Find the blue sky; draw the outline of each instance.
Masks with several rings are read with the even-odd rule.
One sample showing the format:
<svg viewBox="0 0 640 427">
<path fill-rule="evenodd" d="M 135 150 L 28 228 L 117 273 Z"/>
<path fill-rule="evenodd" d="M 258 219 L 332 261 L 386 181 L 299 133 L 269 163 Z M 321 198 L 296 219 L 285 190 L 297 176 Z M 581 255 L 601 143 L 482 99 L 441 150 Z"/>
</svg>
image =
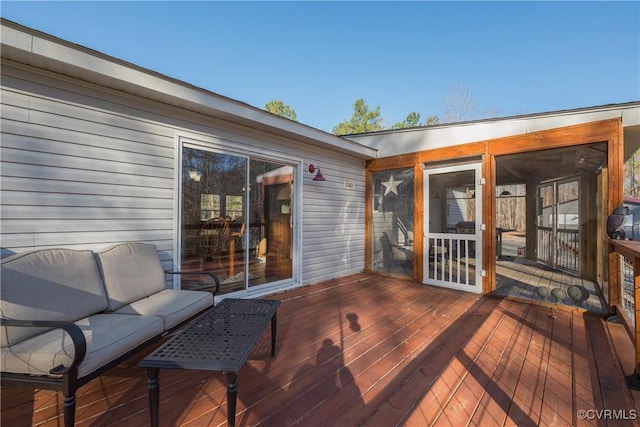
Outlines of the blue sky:
<svg viewBox="0 0 640 427">
<path fill-rule="evenodd" d="M 385 127 L 404 119 L 411 110 L 420 113 L 423 121 L 430 115 L 443 116 L 446 100 L 460 87 L 473 95 L 476 118 L 535 113 L 640 100 L 640 2 L 297 2 L 131 2 L 65 2 L 1 1 L 2 17 L 260 108 L 270 100 L 281 99 L 297 112 L 298 121 L 330 132 L 335 125 L 351 116 L 355 99 L 363 98 L 371 108 L 380 107 Z"/>
</svg>

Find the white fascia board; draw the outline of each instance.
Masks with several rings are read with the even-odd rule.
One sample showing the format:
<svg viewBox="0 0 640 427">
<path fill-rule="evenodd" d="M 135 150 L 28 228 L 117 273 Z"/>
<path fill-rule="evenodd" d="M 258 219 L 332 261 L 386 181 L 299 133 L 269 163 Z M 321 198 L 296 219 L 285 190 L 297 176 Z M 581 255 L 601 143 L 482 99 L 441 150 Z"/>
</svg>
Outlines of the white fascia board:
<svg viewBox="0 0 640 427">
<path fill-rule="evenodd" d="M 458 123 L 392 131 L 375 132 L 367 134 L 348 136 L 353 140 L 378 149 L 380 157 L 385 157 L 431 149 L 447 147 L 511 136 L 520 135 L 574 125 L 616 118 L 622 118 L 624 129 L 630 129 L 640 124 L 640 103 L 623 104 L 533 115 L 462 123 Z"/>
<path fill-rule="evenodd" d="M 640 126 L 640 102 L 633 108 L 629 107 L 622 110 L 622 122 L 623 128 L 627 127 Z"/>
<path fill-rule="evenodd" d="M 373 148 L 267 112 L 263 110 L 165 76 L 71 43 L 37 32 L 30 32 L 25 28 L 13 28 L 3 21 L 1 31 L 2 57 L 24 64 L 44 69 L 135 95 L 187 109 L 246 126 L 332 150 L 363 159 L 371 159 L 377 157 L 377 150 Z"/>
<path fill-rule="evenodd" d="M 0 33 L 2 45 L 7 45 L 26 52 L 30 52 L 33 40 L 33 36 L 30 35 L 16 29 L 2 25 L 1 31 Z"/>
</svg>

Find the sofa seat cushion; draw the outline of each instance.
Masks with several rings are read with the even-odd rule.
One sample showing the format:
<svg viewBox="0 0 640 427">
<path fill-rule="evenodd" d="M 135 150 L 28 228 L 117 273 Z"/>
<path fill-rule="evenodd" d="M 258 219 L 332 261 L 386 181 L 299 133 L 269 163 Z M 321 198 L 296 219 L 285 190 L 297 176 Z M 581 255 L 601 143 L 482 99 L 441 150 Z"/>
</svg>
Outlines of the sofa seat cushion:
<svg viewBox="0 0 640 427">
<path fill-rule="evenodd" d="M 128 351 L 163 332 L 163 322 L 161 318 L 152 316 L 136 316 L 112 314 L 96 314 L 75 322 L 82 330 L 87 340 L 87 352 L 85 358 L 78 368 L 78 377 L 82 378 Z M 50 370 L 55 367 L 61 365 L 69 366 L 73 358 L 73 345 L 69 336 L 59 329 L 55 329 L 31 338 L 9 347 L 1 348 L 2 362 L 2 370 L 9 372 L 48 375 Z"/>
<path fill-rule="evenodd" d="M 213 293 L 202 291 L 180 290 L 167 289 L 145 298 L 141 299 L 123 307 L 114 312 L 114 314 L 120 314 L 150 316 L 160 316 L 164 321 L 164 329 L 167 330 L 177 325 L 198 313 L 208 307 L 214 304 Z"/>
<path fill-rule="evenodd" d="M 155 245 L 136 242 L 130 242 L 113 246 L 96 253 L 109 301 L 107 311 L 115 311 L 124 306 L 145 297 L 167 289 L 164 272 Z"/>
<path fill-rule="evenodd" d="M 93 251 L 56 248 L 32 251 L 13 255 L 1 261 L 0 276 L 2 281 L 0 310 L 2 317 L 19 320 L 52 320 L 73 322 L 104 310 L 107 306 L 107 296 Z M 48 330 L 42 328 L 2 327 L 2 346 L 10 346 Z"/>
</svg>

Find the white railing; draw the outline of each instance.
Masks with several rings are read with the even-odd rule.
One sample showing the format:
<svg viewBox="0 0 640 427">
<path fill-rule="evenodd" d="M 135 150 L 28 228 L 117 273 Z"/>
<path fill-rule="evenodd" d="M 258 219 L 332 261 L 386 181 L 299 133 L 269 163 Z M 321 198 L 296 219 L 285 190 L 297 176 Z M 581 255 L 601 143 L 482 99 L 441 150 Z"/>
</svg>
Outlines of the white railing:
<svg viewBox="0 0 640 427">
<path fill-rule="evenodd" d="M 553 229 L 544 227 L 538 227 L 538 242 L 537 246 L 538 260 L 547 264 L 573 272 L 580 272 L 579 235 L 578 230 L 563 229 L 559 230 L 554 234 Z"/>
<path fill-rule="evenodd" d="M 471 234 L 459 234 L 433 233 L 428 236 L 428 246 L 429 250 L 428 255 L 429 261 L 424 273 L 426 278 L 433 281 L 451 284 L 452 283 L 464 286 L 475 284 L 475 235 Z"/>
</svg>

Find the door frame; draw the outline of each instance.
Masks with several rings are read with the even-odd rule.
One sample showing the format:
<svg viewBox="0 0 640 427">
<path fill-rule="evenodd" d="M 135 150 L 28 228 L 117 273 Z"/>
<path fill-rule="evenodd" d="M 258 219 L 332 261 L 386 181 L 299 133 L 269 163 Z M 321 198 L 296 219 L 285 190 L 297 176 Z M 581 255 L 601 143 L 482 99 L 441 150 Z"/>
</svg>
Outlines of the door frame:
<svg viewBox="0 0 640 427">
<path fill-rule="evenodd" d="M 571 176 L 540 183 L 536 187 L 536 260 L 542 264 L 574 274 L 581 274 L 581 253 L 580 224 L 582 197 L 581 189 L 583 185 L 579 176 Z M 576 214 L 578 218 L 575 230 L 560 227 L 560 207 L 559 195 L 560 193 L 559 186 L 574 182 L 578 185 L 577 200 L 578 205 Z M 552 216 L 549 227 L 542 227 L 539 223 L 539 217 L 543 214 L 541 206 L 540 189 L 544 187 L 551 187 L 553 194 Z M 547 239 L 541 237 L 541 230 L 547 230 L 549 235 Z M 564 252 L 574 252 L 574 257 Z M 563 237 L 571 237 L 563 242 Z M 566 249 L 563 253 L 561 246 Z M 547 243 L 548 247 L 542 247 Z"/>
<path fill-rule="evenodd" d="M 299 258 L 302 243 L 300 225 L 302 221 L 301 204 L 302 192 L 301 181 L 301 161 L 270 154 L 259 153 L 249 149 L 241 151 L 218 145 L 217 141 L 187 136 L 181 136 L 176 138 L 175 155 L 175 177 L 174 229 L 175 237 L 173 247 L 173 268 L 176 272 L 182 269 L 182 246 L 183 200 L 182 187 L 184 178 L 183 169 L 183 149 L 187 148 L 238 157 L 246 161 L 245 187 L 243 196 L 244 200 L 243 215 L 248 220 L 250 216 L 249 205 L 251 187 L 249 166 L 252 160 L 260 160 L 292 167 L 292 179 L 290 193 L 290 205 L 291 259 L 291 268 L 290 277 L 264 283 L 257 286 L 249 286 L 249 275 L 245 274 L 242 290 L 224 294 L 221 298 L 229 297 L 258 296 L 271 293 L 276 289 L 283 289 L 300 285 L 301 269 Z M 245 231 L 242 236 L 243 247 L 249 248 L 250 242 L 248 227 L 245 227 Z M 245 249 L 243 258 L 245 271 L 249 270 L 249 251 Z M 179 275 L 173 282 L 173 288 L 180 289 L 181 283 Z"/>
<path fill-rule="evenodd" d="M 423 169 L 423 186 L 424 190 L 423 199 L 423 283 L 476 293 L 482 293 L 483 287 L 483 277 L 485 273 L 483 265 L 483 253 L 482 236 L 485 225 L 483 221 L 483 200 L 482 187 L 484 183 L 482 177 L 482 161 L 460 164 L 441 167 Z M 431 175 L 453 173 L 472 170 L 474 174 L 475 208 L 475 232 L 471 234 L 443 233 L 429 233 L 430 205 L 430 197 L 431 193 L 430 180 Z M 466 281 L 462 282 L 460 278 L 461 266 L 461 256 L 454 256 L 454 250 L 448 250 L 454 241 L 459 249 L 461 242 L 474 242 L 476 266 L 473 270 L 474 274 L 474 283 L 469 283 L 469 277 L 465 275 Z M 442 273 L 438 279 L 438 272 L 434 273 L 434 278 L 429 277 L 430 250 L 429 245 L 430 238 L 436 239 L 441 248 L 441 263 Z M 449 280 L 454 276 L 454 271 L 458 281 Z M 470 268 L 465 268 L 467 275 Z"/>
</svg>

